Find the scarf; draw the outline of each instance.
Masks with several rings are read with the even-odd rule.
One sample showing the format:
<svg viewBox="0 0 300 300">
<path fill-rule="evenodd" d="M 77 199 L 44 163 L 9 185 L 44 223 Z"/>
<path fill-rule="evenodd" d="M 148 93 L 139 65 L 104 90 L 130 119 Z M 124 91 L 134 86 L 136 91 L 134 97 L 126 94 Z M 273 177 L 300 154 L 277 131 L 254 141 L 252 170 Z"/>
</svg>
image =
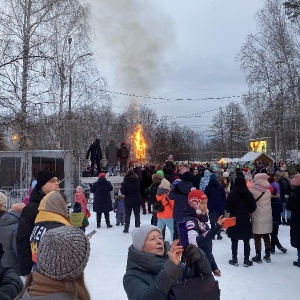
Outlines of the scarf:
<svg viewBox="0 0 300 300">
<path fill-rule="evenodd" d="M 66 217 L 56 213 L 45 211 L 39 211 L 35 220 L 35 224 L 41 222 L 56 222 L 61 223 L 67 226 L 71 226 L 71 224 L 69 220 Z"/>
<path fill-rule="evenodd" d="M 32 274 L 32 281 L 30 285 L 27 289 L 29 295 L 32 297 L 44 296 L 55 293 L 68 293 L 65 287 L 65 285 L 63 281 L 54 280 L 43 275 L 35 271 Z"/>
</svg>

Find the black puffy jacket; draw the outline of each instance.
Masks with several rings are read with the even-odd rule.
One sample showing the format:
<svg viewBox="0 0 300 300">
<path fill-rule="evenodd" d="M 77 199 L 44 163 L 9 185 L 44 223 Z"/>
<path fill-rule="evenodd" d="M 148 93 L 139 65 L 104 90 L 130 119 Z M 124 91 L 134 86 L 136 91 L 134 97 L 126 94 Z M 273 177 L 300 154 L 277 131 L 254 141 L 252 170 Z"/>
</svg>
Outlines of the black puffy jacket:
<svg viewBox="0 0 300 300">
<path fill-rule="evenodd" d="M 294 187 L 292 192 L 288 200 L 285 208 L 291 211 L 290 236 L 291 244 L 291 246 L 296 248 L 299 249 L 300 247 L 300 186 L 295 186 L 297 187 Z"/>
<path fill-rule="evenodd" d="M 30 196 L 29 202 L 24 208 L 21 214 L 18 228 L 17 233 L 16 242 L 17 240 L 17 251 L 19 256 L 20 272 L 21 275 L 24 276 L 28 275 L 31 271 L 33 265 L 30 241 L 30 237 L 35 224 L 35 219 L 38 213 L 38 209 L 40 202 L 45 195 L 43 192 L 35 187 L 32 192 Z"/>
<path fill-rule="evenodd" d="M 124 195 L 124 200 L 125 206 L 129 205 L 133 205 L 141 203 L 140 185 L 140 181 L 137 175 L 136 174 L 128 173 L 124 178 L 124 180 L 121 185 L 121 194 Z"/>
</svg>

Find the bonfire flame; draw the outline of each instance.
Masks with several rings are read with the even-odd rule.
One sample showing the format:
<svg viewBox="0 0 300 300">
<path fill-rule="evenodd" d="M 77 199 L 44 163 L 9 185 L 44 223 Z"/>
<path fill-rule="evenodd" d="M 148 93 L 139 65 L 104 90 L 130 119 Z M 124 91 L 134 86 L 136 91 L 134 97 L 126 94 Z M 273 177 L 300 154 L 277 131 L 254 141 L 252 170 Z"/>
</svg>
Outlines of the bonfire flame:
<svg viewBox="0 0 300 300">
<path fill-rule="evenodd" d="M 135 149 L 136 157 L 137 160 L 145 160 L 146 158 L 146 143 L 142 133 L 142 126 L 140 123 L 137 127 L 136 131 L 134 134 Z"/>
</svg>

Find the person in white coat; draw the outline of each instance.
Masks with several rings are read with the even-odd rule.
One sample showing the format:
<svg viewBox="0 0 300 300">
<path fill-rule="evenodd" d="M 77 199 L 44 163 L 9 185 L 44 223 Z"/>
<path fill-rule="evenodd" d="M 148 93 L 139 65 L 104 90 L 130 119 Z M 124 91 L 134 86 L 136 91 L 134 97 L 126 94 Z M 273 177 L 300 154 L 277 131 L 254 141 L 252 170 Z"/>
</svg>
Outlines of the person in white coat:
<svg viewBox="0 0 300 300">
<path fill-rule="evenodd" d="M 251 259 L 257 263 L 262 263 L 261 254 L 261 238 L 263 238 L 265 247 L 265 255 L 263 258 L 266 262 L 271 263 L 270 253 L 271 255 L 271 248 L 270 235 L 273 229 L 272 220 L 271 194 L 269 187 L 270 185 L 267 179 L 269 176 L 265 173 L 259 173 L 254 176 L 254 182 L 252 186 L 251 192 L 253 195 L 256 202 L 257 207 L 254 213 L 252 213 L 252 228 L 256 252 L 256 256 Z"/>
</svg>

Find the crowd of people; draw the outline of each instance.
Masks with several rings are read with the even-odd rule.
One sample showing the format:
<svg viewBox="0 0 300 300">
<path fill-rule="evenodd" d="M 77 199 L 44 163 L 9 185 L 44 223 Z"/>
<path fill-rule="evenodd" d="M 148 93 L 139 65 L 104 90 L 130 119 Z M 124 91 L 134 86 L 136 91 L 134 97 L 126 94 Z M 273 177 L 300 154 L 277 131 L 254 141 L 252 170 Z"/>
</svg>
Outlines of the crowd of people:
<svg viewBox="0 0 300 300">
<path fill-rule="evenodd" d="M 237 252 L 239 239 L 244 241 L 244 257 L 243 266 L 250 267 L 254 263 L 271 262 L 271 255 L 275 254 L 275 247 L 281 252 L 286 254 L 287 250 L 280 242 L 279 235 L 280 224 L 290 226 L 291 245 L 297 249 L 298 259 L 293 262 L 293 266 L 300 266 L 300 205 L 299 184 L 297 180 L 300 176 L 298 172 L 300 166 L 294 165 L 276 164 L 266 165 L 263 161 L 242 166 L 232 164 L 226 165 L 220 165 L 216 163 L 198 165 L 190 163 L 175 164 L 172 156 L 162 165 L 147 164 L 142 167 L 138 164 L 129 171 L 131 183 L 131 191 L 125 191 L 124 186 L 128 186 L 126 175 L 122 184 L 121 192 L 124 196 L 125 210 L 125 219 L 130 220 L 130 215 L 134 203 L 135 227 L 139 227 L 140 218 L 139 213 L 147 214 L 147 210 L 152 214 L 151 224 L 157 226 L 162 232 L 162 236 L 165 237 L 165 228 L 169 230 L 173 241 L 178 239 L 178 224 L 184 221 L 189 231 L 189 241 L 205 251 L 215 275 L 220 277 L 221 273 L 213 257 L 211 240 L 222 240 L 222 223 L 225 217 L 236 217 L 236 225 L 227 229 L 226 233 L 231 240 L 232 248 L 232 257 L 229 261 L 230 265 L 238 266 Z M 190 197 L 197 199 L 199 206 L 207 205 L 200 215 L 194 212 L 198 208 L 190 203 Z M 255 256 L 250 257 L 250 238 L 254 240 Z M 194 189 L 202 193 L 196 197 L 190 196 Z M 128 233 L 128 226 L 125 221 L 124 233 Z M 137 190 L 138 182 L 140 186 L 140 193 L 138 196 Z M 136 202 L 140 202 L 140 210 Z M 263 239 L 264 250 L 262 247 Z"/>
<path fill-rule="evenodd" d="M 93 210 L 96 214 L 96 227 L 100 229 L 102 213 L 108 230 L 113 226 L 109 216 L 112 211 L 116 214 L 116 226 L 123 226 L 124 235 L 130 232 L 131 215 L 133 210 L 135 229 L 131 231 L 133 241 L 128 250 L 128 259 L 123 283 L 128 299 L 176 299 L 178 283 L 207 276 L 216 283 L 215 278 L 223 275 L 213 254 L 213 245 L 215 241 L 220 241 L 227 235 L 231 242 L 231 257 L 228 262 L 232 266 L 238 267 L 238 242 L 242 239 L 244 247 L 243 267 L 251 267 L 255 263 L 271 263 L 277 248 L 282 254 L 288 251 L 281 243 L 279 230 L 280 225 L 290 226 L 290 236 L 291 246 L 297 249 L 297 259 L 291 264 L 300 268 L 300 175 L 295 166 L 295 172 L 282 165 L 265 166 L 262 162 L 247 166 L 219 165 L 215 163 L 197 165 L 186 162 L 176 164 L 171 155 L 163 165 L 151 164 L 140 165 L 124 166 L 125 175 L 119 192 L 113 202 L 111 194 L 113 187 L 108 177 L 116 173 L 113 162 L 107 176 L 103 171 L 99 173 L 97 181 L 90 186 L 90 192 L 94 194 Z M 4 194 L 0 192 L 0 299 L 76 299 L 89 300 L 90 296 L 84 281 L 84 272 L 90 253 L 89 236 L 85 234 L 90 214 L 83 188 L 79 185 L 74 192 L 74 203 L 70 213 L 67 208 L 68 198 L 59 190 L 59 181 L 53 171 L 40 171 L 23 203 L 14 204 L 11 208 L 6 207 L 7 200 Z M 151 213 L 151 224 L 141 226 L 141 214 Z M 225 230 L 222 226 L 228 217 L 235 217 L 236 223 Z M 210 299 L 219 299 L 220 292 L 216 284 L 214 292 L 215 297 Z M 255 253 L 251 258 L 251 241 L 252 237 Z M 166 241 L 166 229 L 169 230 L 170 241 Z M 108 147 L 115 146 L 113 140 Z M 184 235 L 180 230 L 184 226 Z"/>
</svg>

